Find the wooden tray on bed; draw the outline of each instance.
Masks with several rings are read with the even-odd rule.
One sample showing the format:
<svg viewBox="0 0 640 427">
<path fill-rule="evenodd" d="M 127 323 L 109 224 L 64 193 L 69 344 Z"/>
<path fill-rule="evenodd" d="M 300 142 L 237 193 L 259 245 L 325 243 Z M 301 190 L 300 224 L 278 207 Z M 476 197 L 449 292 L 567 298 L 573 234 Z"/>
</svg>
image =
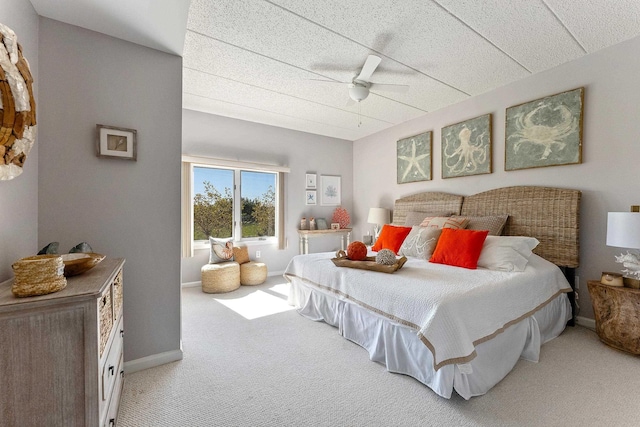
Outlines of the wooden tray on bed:
<svg viewBox="0 0 640 427">
<path fill-rule="evenodd" d="M 348 259 L 343 251 L 339 251 L 336 258 L 332 258 L 331 260 L 337 267 L 346 267 L 388 273 L 392 273 L 400 269 L 408 259 L 404 256 L 403 256 L 397 260 L 395 264 L 391 265 L 384 265 L 376 263 L 375 257 L 367 257 L 362 261 L 356 261 Z"/>
</svg>

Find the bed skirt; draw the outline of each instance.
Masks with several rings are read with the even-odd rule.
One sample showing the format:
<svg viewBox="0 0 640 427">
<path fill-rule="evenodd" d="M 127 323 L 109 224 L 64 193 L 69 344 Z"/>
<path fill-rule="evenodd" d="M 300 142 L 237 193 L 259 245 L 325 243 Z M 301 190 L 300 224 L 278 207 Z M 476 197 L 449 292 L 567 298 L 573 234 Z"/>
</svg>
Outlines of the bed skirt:
<svg viewBox="0 0 640 427">
<path fill-rule="evenodd" d="M 513 369 L 519 358 L 538 362 L 541 345 L 559 335 L 571 317 L 571 308 L 566 294 L 562 294 L 532 315 L 511 326 L 493 338 L 476 346 L 477 357 L 465 364 L 448 364 L 435 371 L 432 353 L 419 339 L 415 330 L 374 313 L 356 304 L 308 285 L 297 277 L 287 277 L 291 284 L 289 301 L 303 317 L 316 321 L 323 321 L 338 328 L 339 334 L 366 349 L 373 361 L 383 364 L 389 372 L 399 373 L 411 376 L 427 386 L 440 396 L 450 398 L 454 390 L 465 399 L 484 394 L 500 381 Z"/>
</svg>

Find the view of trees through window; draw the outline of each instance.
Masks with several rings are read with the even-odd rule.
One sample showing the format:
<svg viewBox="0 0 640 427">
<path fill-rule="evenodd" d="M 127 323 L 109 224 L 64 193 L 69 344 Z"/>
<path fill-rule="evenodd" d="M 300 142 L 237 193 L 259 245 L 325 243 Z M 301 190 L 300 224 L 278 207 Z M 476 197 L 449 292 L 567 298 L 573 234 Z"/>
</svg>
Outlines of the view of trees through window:
<svg viewBox="0 0 640 427">
<path fill-rule="evenodd" d="M 233 238 L 234 206 L 237 202 L 234 190 L 234 177 L 240 179 L 240 218 L 235 219 L 241 223 L 241 235 L 236 238 L 255 238 L 275 236 L 275 201 L 276 173 L 241 171 L 237 174 L 234 170 L 205 167 L 194 167 L 194 187 L 193 204 L 194 226 L 194 240 L 206 240 L 210 236 L 218 238 Z"/>
</svg>

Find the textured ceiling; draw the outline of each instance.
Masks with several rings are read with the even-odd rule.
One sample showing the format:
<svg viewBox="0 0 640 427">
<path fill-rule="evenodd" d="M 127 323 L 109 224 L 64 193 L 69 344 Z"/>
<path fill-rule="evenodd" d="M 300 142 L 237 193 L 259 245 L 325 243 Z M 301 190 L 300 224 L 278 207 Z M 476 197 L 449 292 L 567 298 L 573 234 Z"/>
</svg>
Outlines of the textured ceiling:
<svg viewBox="0 0 640 427">
<path fill-rule="evenodd" d="M 640 34 L 640 0 L 403 0 L 369 0 L 365 1 L 327 0 L 191 0 L 184 50 L 184 107 L 190 109 L 350 140 L 355 140 L 394 125 L 569 61 Z M 383 61 L 370 79 L 374 82 L 409 85 L 405 93 L 381 92 L 372 87 L 370 96 L 358 104 L 348 105 L 348 86 L 319 82 L 312 79 L 348 82 L 357 74 L 369 54 L 379 55 Z"/>
<path fill-rule="evenodd" d="M 220 0 L 30 0 L 38 14 L 161 50 L 184 55 L 183 108 L 350 140 L 355 140 L 403 122 L 636 36 L 640 34 L 640 0 Z M 383 59 L 371 78 L 372 82 L 407 85 L 406 92 L 382 92 L 373 87 L 368 98 L 348 106 L 348 85 L 316 81 L 351 82 L 371 53 Z"/>
</svg>

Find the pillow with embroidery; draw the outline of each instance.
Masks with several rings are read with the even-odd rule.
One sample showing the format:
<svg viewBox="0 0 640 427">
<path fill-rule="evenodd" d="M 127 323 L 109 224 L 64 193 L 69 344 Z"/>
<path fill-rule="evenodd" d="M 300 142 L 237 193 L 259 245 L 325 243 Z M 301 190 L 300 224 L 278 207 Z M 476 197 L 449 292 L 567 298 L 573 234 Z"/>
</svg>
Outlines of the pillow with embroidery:
<svg viewBox="0 0 640 427">
<path fill-rule="evenodd" d="M 431 228 L 433 229 L 417 226 L 413 226 L 409 234 L 405 239 L 398 253 L 400 255 L 415 257 L 427 260 L 430 258 L 435 248 L 442 231 L 441 229 Z"/>
<path fill-rule="evenodd" d="M 451 212 L 439 212 L 435 213 L 425 212 L 409 211 L 406 216 L 404 226 L 416 226 L 420 225 L 425 218 L 430 217 L 447 217 L 451 216 Z"/>
<path fill-rule="evenodd" d="M 421 227 L 436 228 L 440 229 L 445 228 L 460 229 L 464 229 L 467 225 L 469 223 L 469 219 L 466 217 L 426 217 L 420 225 Z"/>
<path fill-rule="evenodd" d="M 209 237 L 210 244 L 211 246 L 209 263 L 212 264 L 230 261 L 233 261 L 233 242 L 231 241 L 219 240 Z"/>
</svg>

